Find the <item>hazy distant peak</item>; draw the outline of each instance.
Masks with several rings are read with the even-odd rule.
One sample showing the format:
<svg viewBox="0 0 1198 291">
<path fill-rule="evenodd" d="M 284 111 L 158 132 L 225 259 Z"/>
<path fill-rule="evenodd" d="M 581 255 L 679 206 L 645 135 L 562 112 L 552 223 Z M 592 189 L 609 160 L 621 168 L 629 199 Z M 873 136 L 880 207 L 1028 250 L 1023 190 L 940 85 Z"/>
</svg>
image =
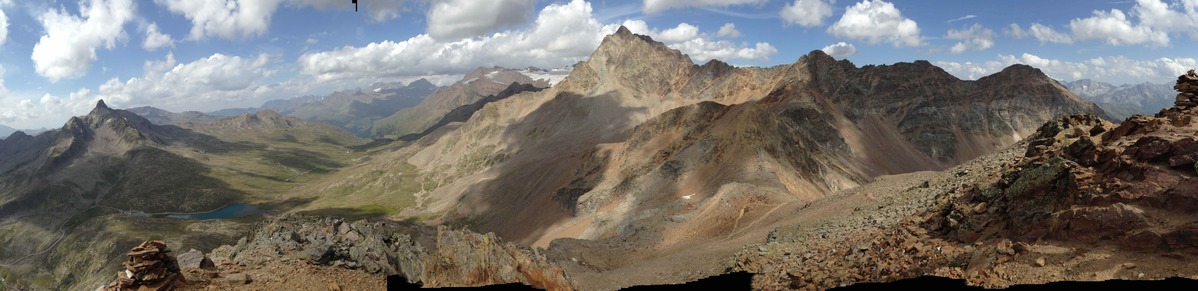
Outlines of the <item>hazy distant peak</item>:
<svg viewBox="0 0 1198 291">
<path fill-rule="evenodd" d="M 18 138 L 21 138 L 30 137 L 29 135 L 24 132 L 20 130 L 18 130 L 13 132 L 5 138 L 3 139 L 10 140 L 14 140 Z"/>
<path fill-rule="evenodd" d="M 411 87 L 429 87 L 433 88 L 437 87 L 437 86 L 428 80 L 424 78 L 420 78 L 420 79 L 413 81 L 406 86 Z"/>
<path fill-rule="evenodd" d="M 15 133 L 18 130 L 1 124 L 0 125 L 0 139 L 3 139 L 11 134 Z"/>
</svg>

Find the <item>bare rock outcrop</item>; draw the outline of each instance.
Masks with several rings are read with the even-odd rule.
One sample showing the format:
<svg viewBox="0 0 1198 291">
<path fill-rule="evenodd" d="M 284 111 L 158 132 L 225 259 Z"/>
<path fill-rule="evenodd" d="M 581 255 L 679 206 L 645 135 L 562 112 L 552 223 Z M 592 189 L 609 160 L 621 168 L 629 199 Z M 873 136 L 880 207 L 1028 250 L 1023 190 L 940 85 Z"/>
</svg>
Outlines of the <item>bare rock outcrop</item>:
<svg viewBox="0 0 1198 291">
<path fill-rule="evenodd" d="M 377 275 L 399 275 L 414 283 L 420 282 L 426 287 L 480 286 L 513 283 L 521 283 L 538 288 L 554 290 L 575 290 L 562 269 L 538 251 L 502 241 L 493 234 L 479 234 L 464 230 L 456 230 L 441 226 L 436 228 L 386 221 L 369 222 L 363 221 L 348 222 L 338 218 L 295 216 L 285 216 L 265 224 L 257 231 L 234 246 L 222 246 L 212 251 L 213 260 L 220 265 L 241 265 L 251 267 L 269 262 L 301 260 L 316 264 L 358 270 Z"/>
<path fill-rule="evenodd" d="M 215 265 L 213 261 L 201 252 L 192 248 L 190 251 L 181 254 L 176 258 L 180 269 L 214 269 Z"/>
<path fill-rule="evenodd" d="M 842 230 L 855 224 L 844 222 L 806 225 L 799 230 L 772 233 L 766 244 L 744 250 L 735 262 L 737 269 L 757 273 L 753 286 L 764 289 L 821 289 L 861 282 L 881 282 L 928 275 L 965 279 L 970 284 L 991 288 L 1020 284 L 1035 284 L 1065 280 L 1089 281 L 1114 279 L 1155 280 L 1172 276 L 1191 277 L 1198 272 L 1190 262 L 1198 253 L 1198 221 L 1191 215 L 1198 212 L 1198 140 L 1198 108 L 1181 103 L 1152 116 L 1136 115 L 1116 125 L 1094 115 L 1070 115 L 1047 122 L 1021 143 L 993 157 L 972 161 L 950 171 L 953 182 L 932 180 L 900 191 L 900 196 L 933 197 L 936 202 L 890 226 L 883 226 L 887 206 L 858 205 L 852 212 L 868 213 L 879 229 L 858 228 Z M 897 202 L 921 200 L 901 199 Z"/>
<path fill-rule="evenodd" d="M 1172 214 L 1198 212 L 1198 183 L 1192 182 L 1196 178 L 1195 163 L 1198 159 L 1198 123 L 1194 119 L 1194 107 L 1178 103 L 1178 107 L 1166 109 L 1154 116 L 1135 115 L 1116 127 L 1091 116 L 1070 116 L 1046 124 L 1032 137 L 1023 161 L 1005 173 L 995 185 L 978 187 L 963 199 L 955 202 L 942 221 L 951 236 L 966 242 L 977 241 L 1000 237 L 1030 242 L 1042 239 L 1118 245 L 1132 251 L 1149 252 L 1182 252 L 1198 254 L 1198 241 L 1193 234 L 1197 222 Z M 979 212 L 969 210 L 979 204 L 985 204 L 991 211 Z"/>
</svg>

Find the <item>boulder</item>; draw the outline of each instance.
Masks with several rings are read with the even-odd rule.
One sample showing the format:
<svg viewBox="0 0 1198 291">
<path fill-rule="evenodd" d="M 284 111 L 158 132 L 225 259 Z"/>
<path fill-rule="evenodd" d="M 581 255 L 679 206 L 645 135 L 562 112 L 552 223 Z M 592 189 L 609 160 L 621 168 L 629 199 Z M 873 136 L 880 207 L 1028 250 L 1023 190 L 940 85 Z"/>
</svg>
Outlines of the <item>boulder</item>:
<svg viewBox="0 0 1198 291">
<path fill-rule="evenodd" d="M 199 269 L 214 270 L 216 267 L 212 260 L 199 251 L 194 249 L 179 255 L 177 259 L 180 269 Z"/>
</svg>

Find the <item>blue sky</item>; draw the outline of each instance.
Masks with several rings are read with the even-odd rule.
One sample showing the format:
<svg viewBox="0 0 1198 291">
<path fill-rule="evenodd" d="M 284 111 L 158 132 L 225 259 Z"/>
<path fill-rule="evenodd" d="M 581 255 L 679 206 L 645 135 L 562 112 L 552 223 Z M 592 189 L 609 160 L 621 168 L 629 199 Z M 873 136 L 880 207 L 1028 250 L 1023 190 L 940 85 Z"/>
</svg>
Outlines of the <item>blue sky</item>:
<svg viewBox="0 0 1198 291">
<path fill-rule="evenodd" d="M 99 98 L 118 108 L 149 105 L 176 111 L 258 106 L 265 100 L 331 92 L 382 82 L 408 82 L 422 77 L 446 85 L 477 66 L 562 67 L 585 59 L 604 36 L 622 24 L 683 51 L 700 63 L 715 58 L 740 66 L 768 66 L 791 63 L 810 51 L 820 49 L 860 65 L 928 60 L 963 79 L 976 79 L 1018 62 L 1038 67 L 1053 77 L 1065 81 L 1087 78 L 1118 84 L 1167 81 L 1198 64 L 1198 0 L 1080 1 L 999 1 L 693 0 L 593 1 L 572 0 L 362 0 L 357 13 L 349 0 L 110 0 L 24 1 L 0 0 L 0 73 L 0 124 L 18 128 L 60 127 L 70 116 L 86 114 Z"/>
</svg>

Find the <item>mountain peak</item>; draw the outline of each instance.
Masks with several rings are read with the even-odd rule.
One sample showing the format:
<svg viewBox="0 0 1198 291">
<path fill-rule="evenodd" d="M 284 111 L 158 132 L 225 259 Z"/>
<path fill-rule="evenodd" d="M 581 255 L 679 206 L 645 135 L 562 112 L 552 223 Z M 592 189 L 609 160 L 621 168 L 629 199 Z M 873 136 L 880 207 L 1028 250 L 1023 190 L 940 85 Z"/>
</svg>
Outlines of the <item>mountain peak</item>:
<svg viewBox="0 0 1198 291">
<path fill-rule="evenodd" d="M 22 138 L 30 137 L 30 135 L 29 135 L 23 131 L 19 130 L 13 132 L 6 138 L 3 139 L 6 140 L 16 140 Z"/>
<path fill-rule="evenodd" d="M 1026 83 L 1032 81 L 1049 81 L 1053 80 L 1050 78 L 1039 69 L 1025 64 L 1013 64 L 994 74 L 980 78 L 976 81 L 983 83 L 987 83 L 993 81 L 1001 83 L 1007 82 Z"/>
<path fill-rule="evenodd" d="M 615 34 L 618 35 L 632 35 L 632 32 L 626 27 L 622 25 L 617 29 L 617 30 Z"/>
<path fill-rule="evenodd" d="M 835 59 L 822 50 L 813 50 L 807 54 L 805 56 L 809 58 L 822 58 Z"/>
<path fill-rule="evenodd" d="M 421 78 L 419 79 L 414 81 L 408 84 L 408 87 L 435 87 L 437 86 L 425 78 Z"/>
<path fill-rule="evenodd" d="M 688 56 L 645 35 L 635 34 L 625 27 L 621 27 L 615 33 L 605 36 L 600 44 L 585 62 L 575 66 L 575 68 L 559 85 L 581 91 L 588 91 L 601 83 L 613 81 L 617 84 L 623 84 L 642 92 L 664 92 L 658 89 L 669 87 L 669 80 L 675 79 L 675 73 L 691 70 L 698 67 Z"/>
<path fill-rule="evenodd" d="M 1030 75 L 1039 75 L 1046 76 L 1040 69 L 1024 64 L 1013 64 L 1003 69 L 999 74 L 1007 74 Z"/>
<path fill-rule="evenodd" d="M 247 112 L 238 116 L 225 118 L 217 122 L 218 126 L 224 127 L 243 128 L 268 127 L 290 128 L 304 123 L 298 118 L 283 115 L 271 110 L 261 110 L 251 113 Z"/>
<path fill-rule="evenodd" d="M 93 109 L 89 114 L 90 115 L 104 115 L 113 112 L 111 108 L 107 106 L 105 102 L 101 99 L 102 100 L 98 100 L 96 105 Z"/>
</svg>

